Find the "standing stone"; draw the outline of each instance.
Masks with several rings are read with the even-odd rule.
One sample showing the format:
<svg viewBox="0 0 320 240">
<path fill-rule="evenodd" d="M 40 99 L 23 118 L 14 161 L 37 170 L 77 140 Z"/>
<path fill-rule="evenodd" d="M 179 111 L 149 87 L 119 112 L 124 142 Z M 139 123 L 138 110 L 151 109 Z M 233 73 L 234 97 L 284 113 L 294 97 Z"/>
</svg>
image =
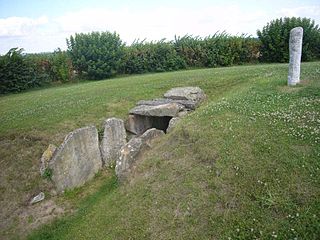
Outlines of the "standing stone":
<svg viewBox="0 0 320 240">
<path fill-rule="evenodd" d="M 49 163 L 49 167 L 52 171 L 52 179 L 56 187 L 58 192 L 62 192 L 63 190 L 81 186 L 87 181 L 93 178 L 102 166 L 102 162 L 98 139 L 98 132 L 95 126 L 90 126 L 88 127 L 78 129 L 68 134 L 60 147 L 55 152 Z"/>
<path fill-rule="evenodd" d="M 126 143 L 126 131 L 125 129 L 123 120 L 115 118 L 110 118 L 104 121 L 104 133 L 100 148 L 101 150 L 102 158 L 105 165 L 108 166 L 113 163 L 119 158 L 120 154 L 120 150 Z"/>
<path fill-rule="evenodd" d="M 54 153 L 56 149 L 56 146 L 52 144 L 49 144 L 48 148 L 46 150 L 42 155 L 40 161 L 40 172 L 41 176 L 43 176 L 48 166 L 48 164 Z"/>
<path fill-rule="evenodd" d="M 300 68 L 302 49 L 303 29 L 302 27 L 295 27 L 297 28 L 293 28 L 290 32 L 289 49 L 290 58 L 289 67 L 288 81 L 288 85 L 295 85 L 300 82 Z"/>
</svg>

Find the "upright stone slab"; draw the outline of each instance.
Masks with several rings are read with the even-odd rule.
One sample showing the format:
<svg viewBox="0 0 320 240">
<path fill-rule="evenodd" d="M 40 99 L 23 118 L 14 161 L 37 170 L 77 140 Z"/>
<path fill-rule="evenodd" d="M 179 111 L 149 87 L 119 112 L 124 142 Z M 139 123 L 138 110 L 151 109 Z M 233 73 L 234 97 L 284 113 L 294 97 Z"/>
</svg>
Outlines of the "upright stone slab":
<svg viewBox="0 0 320 240">
<path fill-rule="evenodd" d="M 87 181 L 93 178 L 102 166 L 102 161 L 99 146 L 97 129 L 93 126 L 78 129 L 68 134 L 60 147 L 55 152 L 49 163 L 49 167 L 52 171 L 52 179 L 56 187 L 58 192 L 62 192 L 63 190 L 81 186 Z"/>
<path fill-rule="evenodd" d="M 120 154 L 120 150 L 126 143 L 126 131 L 125 129 L 123 120 L 115 118 L 110 118 L 104 121 L 104 134 L 101 142 L 101 146 L 100 146 L 102 158 L 105 165 L 108 166 L 113 163 L 119 158 Z"/>
<path fill-rule="evenodd" d="M 295 85 L 300 82 L 300 68 L 302 49 L 303 29 L 302 27 L 295 27 L 297 28 L 293 28 L 290 32 L 289 48 L 290 60 L 289 65 L 288 84 L 289 86 Z"/>
<path fill-rule="evenodd" d="M 139 137 L 134 138 L 130 140 L 127 144 L 123 146 L 120 152 L 120 156 L 116 164 L 115 171 L 117 176 L 120 181 L 124 179 L 134 163 L 142 152 L 147 148 L 149 147 L 150 149 L 153 140 L 158 137 L 164 134 L 164 132 L 160 130 L 153 128 L 148 130 L 145 133 Z"/>
</svg>

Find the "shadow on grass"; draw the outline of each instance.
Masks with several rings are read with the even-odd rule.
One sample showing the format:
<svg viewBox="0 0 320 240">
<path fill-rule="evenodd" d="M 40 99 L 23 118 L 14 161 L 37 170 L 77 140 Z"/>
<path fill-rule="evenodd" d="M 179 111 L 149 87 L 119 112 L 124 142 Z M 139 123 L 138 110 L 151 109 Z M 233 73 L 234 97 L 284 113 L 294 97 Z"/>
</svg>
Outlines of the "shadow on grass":
<svg viewBox="0 0 320 240">
<path fill-rule="evenodd" d="M 79 207 L 73 215 L 69 216 L 65 216 L 52 222 L 51 224 L 45 225 L 41 227 L 28 236 L 27 239 L 32 240 L 41 240 L 48 239 L 52 240 L 56 239 L 60 239 L 67 234 L 69 229 L 75 224 L 79 222 L 91 211 L 91 207 L 95 205 L 107 195 L 113 194 L 113 192 L 117 189 L 118 185 L 117 179 L 115 175 L 111 175 L 106 181 L 106 183 L 101 186 L 95 193 L 90 195 L 83 200 L 79 205 Z"/>
</svg>

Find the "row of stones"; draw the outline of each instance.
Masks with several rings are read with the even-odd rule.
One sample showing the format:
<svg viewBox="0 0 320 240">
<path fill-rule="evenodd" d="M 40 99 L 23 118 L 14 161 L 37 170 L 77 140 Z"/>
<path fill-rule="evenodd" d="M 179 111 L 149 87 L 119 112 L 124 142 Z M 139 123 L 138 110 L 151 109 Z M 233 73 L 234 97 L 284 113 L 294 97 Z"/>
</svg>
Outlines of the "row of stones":
<svg viewBox="0 0 320 240">
<path fill-rule="evenodd" d="M 164 94 L 164 98 L 160 98 L 149 100 L 142 100 L 138 102 L 134 108 L 129 111 L 129 116 L 126 122 L 126 127 L 127 131 L 137 135 L 139 135 L 146 131 L 146 130 L 154 127 L 165 131 L 169 131 L 173 123 L 177 122 L 181 117 L 186 115 L 189 112 L 194 110 L 198 107 L 200 103 L 205 97 L 204 92 L 198 87 L 177 87 L 179 88 L 174 88 L 168 91 Z"/>
<path fill-rule="evenodd" d="M 115 118 L 111 118 L 104 121 L 104 131 L 100 146 L 99 144 L 98 131 L 95 126 L 91 126 L 78 129 L 68 134 L 58 149 L 53 145 L 49 145 L 48 149 L 42 154 L 40 171 L 42 175 L 49 174 L 54 183 L 58 192 L 62 192 L 66 189 L 71 189 L 82 185 L 87 181 L 93 178 L 96 173 L 104 166 L 109 166 L 116 163 L 115 170 L 117 177 L 121 180 L 126 177 L 135 161 L 145 149 L 150 148 L 153 139 L 164 134 L 164 131 L 152 127 L 152 125 L 144 125 L 144 128 L 139 132 L 127 143 L 127 137 L 125 125 L 123 120 Z M 166 99 L 158 99 L 147 101 L 140 101 L 134 109 L 130 111 L 130 115 L 140 119 L 139 117 L 168 117 L 172 118 L 169 124 L 170 129 L 187 111 L 193 110 L 198 106 L 199 102 L 203 100 L 205 96 L 202 90 L 196 87 L 187 87 L 185 88 L 177 88 L 169 90 L 165 95 Z M 135 122 L 136 125 L 142 125 L 138 122 Z"/>
<path fill-rule="evenodd" d="M 40 171 L 43 176 L 48 169 L 52 174 L 51 178 L 55 185 L 58 192 L 62 191 L 83 185 L 87 181 L 93 178 L 96 173 L 104 166 L 111 166 L 116 160 L 116 174 L 118 178 L 123 179 L 138 155 L 141 151 L 149 146 L 154 138 L 163 134 L 163 131 L 155 129 L 150 129 L 140 136 L 132 139 L 127 143 L 126 138 L 126 133 L 123 120 L 115 118 L 109 118 L 104 123 L 104 134 L 100 146 L 99 145 L 98 132 L 96 126 L 90 126 L 78 129 L 68 134 L 59 148 L 56 148 L 54 145 L 50 144 L 47 150 L 42 154 Z"/>
</svg>

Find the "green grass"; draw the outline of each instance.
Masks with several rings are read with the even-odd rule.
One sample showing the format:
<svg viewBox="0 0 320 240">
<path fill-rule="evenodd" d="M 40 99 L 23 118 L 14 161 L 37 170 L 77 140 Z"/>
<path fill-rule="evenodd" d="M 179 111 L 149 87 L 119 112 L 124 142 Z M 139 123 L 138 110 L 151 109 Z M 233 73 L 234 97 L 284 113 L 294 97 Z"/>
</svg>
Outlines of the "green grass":
<svg viewBox="0 0 320 240">
<path fill-rule="evenodd" d="M 51 185 L 38 177 L 38 159 L 49 143 L 59 144 L 67 132 L 88 124 L 100 126 L 104 118 L 113 116 L 125 118 L 129 109 L 139 100 L 159 97 L 170 88 L 178 86 L 199 86 L 209 95 L 201 107 L 181 121 L 173 132 L 157 140 L 153 149 L 145 153 L 127 184 L 118 186 L 111 169 L 84 187 L 70 192 L 59 198 L 59 202 L 68 201 L 77 211 L 40 228 L 29 235 L 29 239 L 261 239 L 317 239 L 320 234 L 320 192 L 319 188 L 320 148 L 320 63 L 316 62 L 302 64 L 302 84 L 291 88 L 286 86 L 287 64 L 261 65 L 186 71 L 145 75 L 31 91 L 23 94 L 0 97 L 1 170 L 1 215 L 9 216 L 9 210 L 21 207 L 26 194 Z M 8 218 L 7 223 L 1 235 L 10 238 L 19 224 L 19 220 Z M 6 200 L 15 195 L 14 201 Z M 14 157 L 11 152 L 18 152 Z"/>
</svg>

